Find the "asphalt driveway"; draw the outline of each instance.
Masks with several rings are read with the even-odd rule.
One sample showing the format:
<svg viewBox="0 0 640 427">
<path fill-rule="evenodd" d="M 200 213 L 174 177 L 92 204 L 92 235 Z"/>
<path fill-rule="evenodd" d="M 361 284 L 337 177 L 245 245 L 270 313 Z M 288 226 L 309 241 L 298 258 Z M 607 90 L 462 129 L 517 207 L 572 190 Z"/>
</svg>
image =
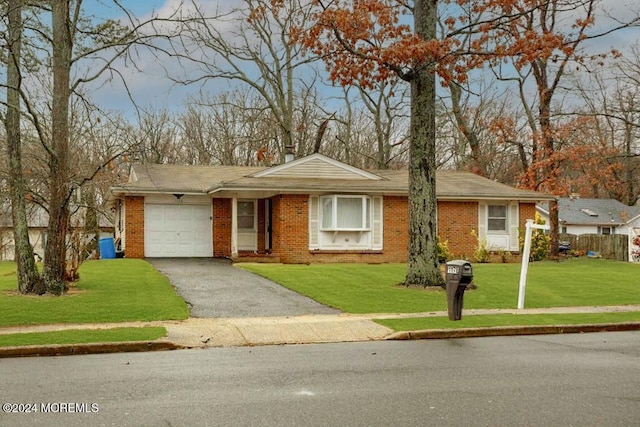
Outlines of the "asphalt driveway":
<svg viewBox="0 0 640 427">
<path fill-rule="evenodd" d="M 327 307 L 264 278 L 244 270 L 233 267 L 232 263 L 226 260 L 206 258 L 157 258 L 148 260 L 156 269 L 167 277 L 190 307 L 191 317 L 204 318 L 280 317 L 312 314 L 339 314 L 338 310 Z"/>
</svg>

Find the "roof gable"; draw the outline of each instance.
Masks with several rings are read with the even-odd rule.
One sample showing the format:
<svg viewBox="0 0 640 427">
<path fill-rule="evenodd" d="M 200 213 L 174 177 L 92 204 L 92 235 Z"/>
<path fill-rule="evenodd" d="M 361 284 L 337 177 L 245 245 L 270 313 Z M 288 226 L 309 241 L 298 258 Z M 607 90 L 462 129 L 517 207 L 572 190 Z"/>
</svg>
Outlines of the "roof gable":
<svg viewBox="0 0 640 427">
<path fill-rule="evenodd" d="M 280 178 L 299 179 L 304 178 L 327 179 L 352 180 L 383 180 L 381 176 L 360 169 L 316 153 L 306 157 L 302 158 L 255 173 L 249 176 L 256 178 Z"/>
</svg>

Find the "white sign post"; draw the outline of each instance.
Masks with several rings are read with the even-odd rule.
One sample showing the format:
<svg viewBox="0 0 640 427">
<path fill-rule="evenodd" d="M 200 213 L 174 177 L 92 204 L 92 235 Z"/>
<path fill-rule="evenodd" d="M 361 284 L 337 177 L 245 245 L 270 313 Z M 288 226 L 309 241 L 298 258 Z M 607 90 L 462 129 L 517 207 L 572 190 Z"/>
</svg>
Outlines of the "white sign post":
<svg viewBox="0 0 640 427">
<path fill-rule="evenodd" d="M 526 219 L 526 225 L 525 238 L 522 257 L 522 262 L 519 286 L 518 304 L 517 309 L 523 309 L 525 296 L 526 280 L 530 255 L 532 235 L 532 229 L 538 229 L 549 230 L 551 226 L 547 225 L 534 224 L 533 219 Z"/>
</svg>

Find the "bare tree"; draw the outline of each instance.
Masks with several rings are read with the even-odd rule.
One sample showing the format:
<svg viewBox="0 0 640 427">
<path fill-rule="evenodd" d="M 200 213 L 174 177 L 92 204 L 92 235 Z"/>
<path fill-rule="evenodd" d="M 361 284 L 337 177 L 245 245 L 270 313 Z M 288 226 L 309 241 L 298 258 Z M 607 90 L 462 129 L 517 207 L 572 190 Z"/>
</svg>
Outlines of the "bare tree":
<svg viewBox="0 0 640 427">
<path fill-rule="evenodd" d="M 6 131 L 7 153 L 9 168 L 8 177 L 11 203 L 13 236 L 15 244 L 15 257 L 17 265 L 18 290 L 23 294 L 30 293 L 43 294 L 46 290 L 42 278 L 36 268 L 33 249 L 29 240 L 27 215 L 26 210 L 26 185 L 22 171 L 21 100 L 21 88 L 22 84 L 21 67 L 21 48 L 23 32 L 22 11 L 22 0 L 10 0 L 5 3 L 7 16 L 7 37 L 6 50 L 7 68 L 6 101 L 7 109 L 4 121 Z"/>
<path fill-rule="evenodd" d="M 135 136 L 136 140 L 134 147 L 129 150 L 134 161 L 145 163 L 161 164 L 170 163 L 179 163 L 180 159 L 179 150 L 180 150 L 178 138 L 179 134 L 179 127 L 172 114 L 165 108 L 161 109 L 148 109 L 140 113 L 140 118 Z"/>
<path fill-rule="evenodd" d="M 593 181 L 590 189 L 593 195 L 601 194 L 606 197 L 613 197 L 626 204 L 632 205 L 638 200 L 640 184 L 640 147 L 637 142 L 640 137 L 640 91 L 637 86 L 640 81 L 640 62 L 638 62 L 638 45 L 630 48 L 630 55 L 614 62 L 613 66 L 589 74 L 586 79 L 581 79 L 575 84 L 584 106 L 576 113 L 584 117 L 591 117 L 593 135 L 603 144 L 611 148 L 612 155 L 599 158 L 600 165 L 608 165 L 610 178 L 606 180 L 601 169 L 597 179 Z"/>
<path fill-rule="evenodd" d="M 330 156 L 362 168 L 381 169 L 397 167 L 406 167 L 408 146 L 408 102 L 405 85 L 396 80 L 389 82 L 381 82 L 371 90 L 360 86 L 342 88 L 342 96 L 335 99 L 333 103 L 342 103 L 344 107 L 335 111 L 331 117 L 331 122 L 335 123 L 335 129 L 327 134 L 333 136 L 333 142 L 328 138 L 324 149 Z"/>
<path fill-rule="evenodd" d="M 32 89 L 20 92 L 24 105 L 25 116 L 28 120 L 46 157 L 46 189 L 38 188 L 49 216 L 43 273 L 47 292 L 59 295 L 65 288 L 66 238 L 69 227 L 69 203 L 76 189 L 98 173 L 99 169 L 86 176 L 75 179 L 70 166 L 70 103 L 73 98 L 81 99 L 88 106 L 91 101 L 80 91 L 83 85 L 97 81 L 108 72 L 120 75 L 114 67 L 115 62 L 126 55 L 135 43 L 146 44 L 157 36 L 152 27 L 156 17 L 140 23 L 117 2 L 112 2 L 129 20 L 127 27 L 113 20 L 98 21 L 85 18 L 82 9 L 82 0 L 63 0 L 50 3 L 34 3 L 29 11 L 29 47 L 38 53 L 31 56 L 33 71 L 23 67 L 21 76 L 32 83 Z M 51 25 L 46 21 L 51 16 Z"/>
<path fill-rule="evenodd" d="M 311 84 L 301 84 L 307 78 L 314 79 L 315 73 L 312 67 L 315 58 L 302 58 L 299 54 L 299 47 L 291 43 L 291 29 L 305 20 L 305 5 L 299 0 L 286 0 L 273 3 L 267 0 L 241 0 L 238 7 L 211 17 L 201 8 L 197 8 L 187 24 L 184 36 L 174 40 L 174 54 L 186 63 L 198 67 L 199 74 L 191 77 L 175 79 L 181 83 L 188 84 L 224 79 L 250 86 L 262 98 L 278 131 L 279 146 L 277 156 L 282 159 L 285 146 L 299 146 L 299 131 L 295 124 L 297 99 Z"/>
</svg>

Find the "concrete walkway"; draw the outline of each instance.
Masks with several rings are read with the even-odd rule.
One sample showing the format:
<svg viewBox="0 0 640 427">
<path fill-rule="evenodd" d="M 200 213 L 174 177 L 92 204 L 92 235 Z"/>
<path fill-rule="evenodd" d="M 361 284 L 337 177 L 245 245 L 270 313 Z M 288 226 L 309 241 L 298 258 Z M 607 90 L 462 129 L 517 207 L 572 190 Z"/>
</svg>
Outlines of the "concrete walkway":
<svg viewBox="0 0 640 427">
<path fill-rule="evenodd" d="M 610 328 L 606 325 L 596 325 L 588 329 L 576 327 L 518 327 L 496 328 L 449 329 L 395 333 L 390 329 L 375 323 L 375 319 L 409 318 L 447 316 L 447 312 L 443 312 L 353 315 L 349 314 L 327 315 L 311 315 L 279 317 L 231 318 L 191 318 L 181 321 L 131 322 L 100 324 L 62 324 L 8 327 L 0 328 L 0 334 L 9 334 L 54 331 L 73 329 L 102 329 L 128 327 L 161 326 L 167 328 L 167 337 L 156 342 L 160 349 L 173 348 L 197 348 L 266 345 L 363 341 L 397 339 L 446 338 L 472 336 L 572 332 L 591 330 L 618 330 L 619 326 Z M 540 309 L 463 310 L 463 316 L 498 314 L 512 314 L 517 315 L 538 314 L 640 312 L 640 305 L 583 307 L 560 307 Z M 56 345 L 48 352 L 46 347 L 27 352 L 29 354 L 73 354 L 91 352 L 92 345 L 101 352 L 109 351 L 108 346 L 87 344 L 70 346 L 70 350 Z M 139 351 L 151 348 L 139 343 L 115 343 L 112 351 Z M 640 321 L 624 323 L 626 329 L 640 330 Z M 0 355 L 16 356 L 21 354 L 0 347 Z"/>
</svg>

